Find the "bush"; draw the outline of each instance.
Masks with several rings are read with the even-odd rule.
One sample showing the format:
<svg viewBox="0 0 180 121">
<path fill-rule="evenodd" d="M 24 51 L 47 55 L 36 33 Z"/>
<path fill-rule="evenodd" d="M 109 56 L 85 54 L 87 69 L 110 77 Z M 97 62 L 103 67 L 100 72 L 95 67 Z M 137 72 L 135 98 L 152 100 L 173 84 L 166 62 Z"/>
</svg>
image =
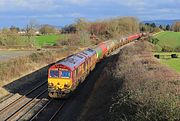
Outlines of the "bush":
<svg viewBox="0 0 180 121">
<path fill-rule="evenodd" d="M 173 50 L 171 47 L 165 46 L 163 47 L 162 48 L 162 52 L 172 52 Z"/>
<path fill-rule="evenodd" d="M 157 33 L 161 31 L 161 29 L 157 27 L 155 29 L 154 27 L 153 33 Z"/>
<path fill-rule="evenodd" d="M 179 46 L 175 48 L 175 52 L 180 52 L 180 46 Z"/>
<path fill-rule="evenodd" d="M 149 39 L 149 43 L 150 42 L 156 45 L 159 41 L 159 39 L 152 37 Z"/>
<path fill-rule="evenodd" d="M 54 43 L 53 46 L 58 46 L 58 43 Z"/>
<path fill-rule="evenodd" d="M 62 40 L 58 40 L 58 43 L 56 44 L 60 45 L 65 46 L 63 45 L 70 46 L 76 46 L 74 45 L 79 46 L 88 46 L 92 44 L 91 40 L 90 39 L 90 34 L 89 34 L 86 32 L 82 32 L 84 31 L 80 32 L 79 32 L 75 34 L 70 34 L 65 37 L 66 38 Z"/>
</svg>

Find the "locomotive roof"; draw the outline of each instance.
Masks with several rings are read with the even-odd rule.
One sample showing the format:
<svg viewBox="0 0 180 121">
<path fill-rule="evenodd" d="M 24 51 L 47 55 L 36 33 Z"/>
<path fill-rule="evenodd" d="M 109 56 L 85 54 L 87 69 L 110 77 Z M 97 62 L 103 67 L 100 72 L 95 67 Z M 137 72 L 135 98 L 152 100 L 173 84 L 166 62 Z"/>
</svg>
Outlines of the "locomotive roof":
<svg viewBox="0 0 180 121">
<path fill-rule="evenodd" d="M 81 63 L 85 62 L 86 58 L 91 56 L 96 53 L 95 52 L 95 51 L 91 49 L 86 49 L 88 50 L 85 50 L 81 52 L 68 57 L 58 63 L 59 64 L 60 64 L 69 68 L 72 70 L 74 70 L 74 68 L 78 67 Z"/>
<path fill-rule="evenodd" d="M 88 58 L 95 54 L 96 52 L 96 51 L 91 49 L 87 49 L 83 51 L 78 54 L 85 56 L 87 58 Z"/>
</svg>

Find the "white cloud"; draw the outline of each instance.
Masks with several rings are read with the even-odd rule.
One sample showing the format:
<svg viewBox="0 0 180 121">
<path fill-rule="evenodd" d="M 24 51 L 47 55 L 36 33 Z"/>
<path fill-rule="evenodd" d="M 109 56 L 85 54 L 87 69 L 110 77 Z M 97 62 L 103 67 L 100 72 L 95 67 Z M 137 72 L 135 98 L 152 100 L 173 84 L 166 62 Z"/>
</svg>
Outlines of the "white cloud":
<svg viewBox="0 0 180 121">
<path fill-rule="evenodd" d="M 75 4 L 82 5 L 82 4 L 86 4 L 90 2 L 90 0 L 69 0 L 64 0 L 64 2 Z M 95 1 L 93 0 L 91 0 L 91 1 Z"/>
<path fill-rule="evenodd" d="M 58 19 L 62 21 L 65 21 L 65 19 L 72 20 L 75 18 L 81 17 L 85 17 L 88 19 L 93 19 L 91 20 L 100 19 L 111 17 L 122 16 L 136 16 L 141 18 L 142 19 L 151 19 L 168 18 L 166 19 L 176 18 L 180 17 L 179 13 L 180 9 L 180 0 L 146 0 L 0 0 L 0 17 L 7 18 L 11 18 L 13 19 L 9 19 L 9 21 L 14 19 L 12 18 L 18 19 L 33 18 L 42 19 L 48 21 L 53 21 L 53 23 L 55 19 Z"/>
<path fill-rule="evenodd" d="M 128 6 L 136 7 L 143 6 L 147 6 L 149 4 L 145 1 L 137 0 L 121 0 L 121 3 Z"/>
<path fill-rule="evenodd" d="M 9 16 L 10 15 L 1 16 L 1 18 L 12 19 L 10 18 L 23 19 L 29 18 L 44 19 L 52 19 L 56 18 L 54 19 L 61 18 L 75 18 L 82 17 L 85 15 L 78 13 L 69 13 L 65 14 L 48 14 L 34 15 L 30 15 L 26 16 L 28 15 L 23 15 Z"/>
<path fill-rule="evenodd" d="M 44 11 L 48 10 L 52 10 L 58 8 L 56 7 L 60 7 L 60 4 L 55 4 L 57 3 L 53 0 L 0 0 L 0 11 L 9 11 L 24 10 L 44 10 Z"/>
</svg>

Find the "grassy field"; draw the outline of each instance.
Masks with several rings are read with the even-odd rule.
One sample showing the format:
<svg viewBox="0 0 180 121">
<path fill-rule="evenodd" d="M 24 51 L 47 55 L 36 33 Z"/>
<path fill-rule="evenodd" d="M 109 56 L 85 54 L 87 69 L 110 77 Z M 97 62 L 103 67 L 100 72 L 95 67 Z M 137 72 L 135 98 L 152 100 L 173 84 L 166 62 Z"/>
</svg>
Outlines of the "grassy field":
<svg viewBox="0 0 180 121">
<path fill-rule="evenodd" d="M 164 57 L 168 59 L 160 59 L 160 61 L 161 63 L 166 65 L 173 69 L 174 69 L 179 72 L 180 72 L 180 58 L 175 58 L 171 59 L 171 56 L 168 56 L 172 54 L 177 54 L 178 57 L 180 57 L 180 52 L 176 53 L 178 52 L 162 52 L 158 53 L 154 53 L 160 55 L 161 56 L 162 55 L 166 56 Z"/>
<path fill-rule="evenodd" d="M 164 46 L 168 46 L 174 49 L 175 48 L 179 46 L 180 46 L 180 32 L 171 32 L 167 31 L 169 32 L 165 31 L 167 32 L 162 32 L 154 36 L 156 38 L 159 40 L 158 45 L 162 47 Z"/>
<path fill-rule="evenodd" d="M 56 43 L 58 39 L 61 39 L 65 37 L 65 35 L 43 35 L 41 36 L 36 36 L 35 39 L 35 43 L 36 45 L 41 47 L 47 45 L 52 45 Z"/>
<path fill-rule="evenodd" d="M 180 46 L 180 32 L 162 32 L 160 33 L 155 35 L 154 37 L 158 39 L 159 41 L 156 46 L 157 48 L 162 48 L 163 46 L 167 46 L 173 48 L 171 49 L 175 49 L 175 48 Z M 161 59 L 160 61 L 161 63 L 166 65 L 170 67 L 171 68 L 175 69 L 176 71 L 180 72 L 180 58 L 176 58 L 178 59 Z M 160 53 L 156 53 L 154 54 L 165 55 L 167 58 L 167 55 L 175 54 L 179 55 L 177 56 L 180 57 L 180 52 L 158 52 Z M 157 49 L 159 50 L 161 49 Z"/>
<path fill-rule="evenodd" d="M 160 61 L 161 63 L 166 65 L 173 69 L 174 69 L 179 72 L 180 72 L 180 58 L 177 58 L 173 59 L 161 59 Z"/>
</svg>

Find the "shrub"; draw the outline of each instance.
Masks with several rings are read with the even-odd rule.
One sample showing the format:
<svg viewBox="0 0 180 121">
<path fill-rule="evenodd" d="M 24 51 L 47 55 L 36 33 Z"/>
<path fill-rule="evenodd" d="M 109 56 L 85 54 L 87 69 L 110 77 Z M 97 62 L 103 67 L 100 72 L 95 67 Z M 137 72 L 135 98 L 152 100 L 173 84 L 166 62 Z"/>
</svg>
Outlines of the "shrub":
<svg viewBox="0 0 180 121">
<path fill-rule="evenodd" d="M 53 46 L 58 46 L 58 43 L 54 43 Z"/>
<path fill-rule="evenodd" d="M 91 40 L 90 39 L 90 34 L 86 33 L 88 32 L 81 31 L 83 32 L 79 32 L 75 34 L 72 34 L 66 35 L 65 39 L 61 40 L 58 41 L 58 45 L 60 45 L 65 46 L 63 45 L 72 46 L 76 46 L 74 45 L 79 46 L 87 46 L 92 44 Z"/>
<path fill-rule="evenodd" d="M 161 29 L 157 27 L 155 29 L 154 27 L 153 33 L 157 33 L 161 31 Z"/>
<path fill-rule="evenodd" d="M 172 48 L 167 46 L 163 46 L 162 48 L 162 52 L 172 52 L 174 50 Z"/>
<path fill-rule="evenodd" d="M 159 39 L 152 37 L 149 39 L 149 43 L 150 42 L 156 45 L 159 41 Z"/>
<path fill-rule="evenodd" d="M 175 48 L 175 52 L 180 52 L 180 46 L 179 46 Z"/>
</svg>

